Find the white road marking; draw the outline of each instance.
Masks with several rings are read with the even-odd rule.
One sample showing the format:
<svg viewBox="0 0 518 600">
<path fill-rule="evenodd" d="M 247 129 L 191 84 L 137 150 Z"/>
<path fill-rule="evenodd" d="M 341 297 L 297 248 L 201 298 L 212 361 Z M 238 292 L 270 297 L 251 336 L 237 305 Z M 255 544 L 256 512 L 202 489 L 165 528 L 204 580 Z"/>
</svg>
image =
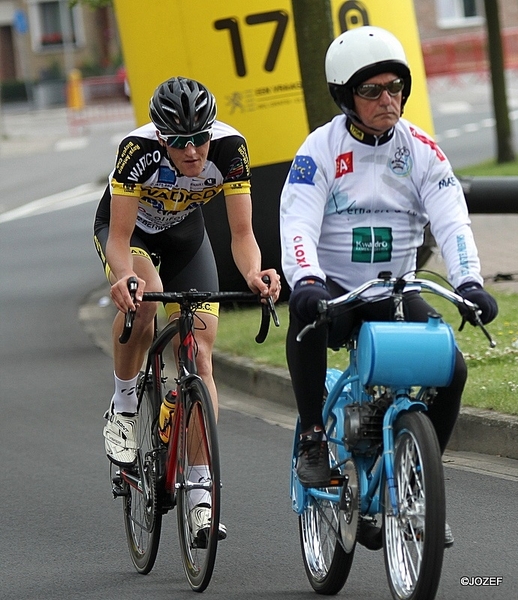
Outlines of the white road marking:
<svg viewBox="0 0 518 600">
<path fill-rule="evenodd" d="M 88 202 L 99 201 L 104 188 L 96 184 L 91 183 L 81 185 L 75 188 L 39 199 L 12 210 L 6 212 L 0 215 L 0 223 L 8 222 L 38 214 L 42 214 L 75 206 Z"/>
<path fill-rule="evenodd" d="M 54 146 L 54 150 L 58 152 L 74 150 L 78 149 L 82 149 L 88 146 L 89 142 L 89 137 L 74 137 L 72 138 L 65 138 L 57 141 Z"/>
</svg>

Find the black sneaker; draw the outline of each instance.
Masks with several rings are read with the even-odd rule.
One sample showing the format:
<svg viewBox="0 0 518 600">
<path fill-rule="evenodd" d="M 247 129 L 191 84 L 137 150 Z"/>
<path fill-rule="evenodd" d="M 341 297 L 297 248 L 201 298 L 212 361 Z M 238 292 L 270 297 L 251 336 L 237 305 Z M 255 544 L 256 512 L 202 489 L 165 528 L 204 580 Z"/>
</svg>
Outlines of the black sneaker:
<svg viewBox="0 0 518 600">
<path fill-rule="evenodd" d="M 300 434 L 298 450 L 297 475 L 300 482 L 304 487 L 325 487 L 329 486 L 331 471 L 329 464 L 328 447 L 325 433 L 320 426 L 314 426 L 308 431 Z"/>
</svg>

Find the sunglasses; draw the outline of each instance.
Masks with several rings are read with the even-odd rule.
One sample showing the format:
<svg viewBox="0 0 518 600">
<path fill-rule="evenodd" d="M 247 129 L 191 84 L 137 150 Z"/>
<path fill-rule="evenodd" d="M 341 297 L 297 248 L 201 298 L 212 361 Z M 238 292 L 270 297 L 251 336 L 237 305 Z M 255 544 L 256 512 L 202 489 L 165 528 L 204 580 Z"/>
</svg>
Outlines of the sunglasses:
<svg viewBox="0 0 518 600">
<path fill-rule="evenodd" d="M 380 98 L 384 90 L 386 90 L 390 96 L 394 97 L 403 90 L 405 84 L 402 79 L 398 78 L 386 84 L 368 83 L 359 85 L 355 88 L 355 92 L 359 97 L 370 100 L 376 100 Z"/>
<path fill-rule="evenodd" d="M 176 149 L 185 149 L 190 142 L 196 147 L 202 146 L 210 140 L 211 136 L 211 131 L 204 131 L 191 135 L 166 135 L 168 136 L 160 135 L 158 136 L 164 141 L 168 147 Z"/>
</svg>

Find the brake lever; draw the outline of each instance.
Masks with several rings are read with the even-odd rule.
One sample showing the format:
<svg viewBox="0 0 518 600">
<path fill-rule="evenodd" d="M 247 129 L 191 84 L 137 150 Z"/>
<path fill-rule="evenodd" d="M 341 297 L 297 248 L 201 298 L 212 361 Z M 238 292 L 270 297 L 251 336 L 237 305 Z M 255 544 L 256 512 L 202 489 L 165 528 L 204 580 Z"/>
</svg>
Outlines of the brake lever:
<svg viewBox="0 0 518 600">
<path fill-rule="evenodd" d="M 272 318 L 276 327 L 280 327 L 280 323 L 273 300 L 270 295 L 266 299 L 266 303 L 261 303 L 261 312 L 262 312 L 260 329 L 255 338 L 256 343 L 260 344 L 264 342 L 268 334 L 270 321 L 270 317 Z M 263 282 L 269 285 L 271 281 L 268 275 L 262 277 Z"/>
<path fill-rule="evenodd" d="M 129 339 L 130 338 L 133 324 L 133 322 L 136 311 L 129 310 L 126 314 L 124 324 L 123 330 L 119 338 L 119 343 L 126 344 Z M 135 301 L 135 297 L 138 287 L 138 280 L 134 277 L 130 277 L 127 282 L 128 289 L 131 296 L 133 302 Z"/>
<path fill-rule="evenodd" d="M 275 305 L 271 296 L 268 296 L 266 300 L 267 300 L 267 305 L 270 315 L 272 318 L 275 326 L 278 327 L 280 326 L 280 321 L 276 310 Z M 269 286 L 271 282 L 269 275 L 264 275 L 261 280 Z"/>
<path fill-rule="evenodd" d="M 491 335 L 482 322 L 479 315 L 479 311 L 474 311 L 475 326 L 479 326 L 488 341 L 491 348 L 495 348 L 497 344 L 493 339 Z M 460 324 L 458 331 L 463 331 L 466 323 L 469 322 L 466 317 L 462 316 L 461 326 Z"/>
<path fill-rule="evenodd" d="M 319 326 L 328 321 L 327 313 L 328 307 L 326 300 L 322 299 L 318 301 L 317 313 L 318 312 L 317 318 L 311 323 L 307 325 L 297 334 L 296 339 L 297 342 L 301 342 L 303 338 L 310 330 L 315 329 Z"/>
</svg>

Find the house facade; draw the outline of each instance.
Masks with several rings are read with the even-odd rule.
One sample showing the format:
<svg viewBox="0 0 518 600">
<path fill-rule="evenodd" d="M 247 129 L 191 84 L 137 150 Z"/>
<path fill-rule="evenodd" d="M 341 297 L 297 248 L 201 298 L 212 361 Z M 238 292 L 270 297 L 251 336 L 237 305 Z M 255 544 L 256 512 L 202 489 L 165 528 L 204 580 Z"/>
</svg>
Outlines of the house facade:
<svg viewBox="0 0 518 600">
<path fill-rule="evenodd" d="M 115 72 L 122 61 L 116 23 L 112 9 L 108 8 L 93 9 L 85 5 L 69 6 L 69 0 L 0 0 L 0 82 L 5 86 L 13 82 L 28 82 L 37 86 L 41 82 L 64 81 L 72 69 L 78 69 L 86 76 Z"/>
<path fill-rule="evenodd" d="M 71 8 L 68 0 L 0 0 L 0 81 L 4 88 L 12 82 L 28 82 L 37 86 L 42 82 L 64 81 L 72 69 L 79 69 L 83 76 L 114 74 L 122 61 L 116 21 L 112 8 L 93 9 L 80 4 Z M 487 68 L 484 0 L 414 0 L 415 11 L 422 44 L 427 76 Z M 506 64 L 507 68 L 518 68 L 518 1 L 499 0 L 500 17 Z M 358 4 L 368 4 L 368 0 L 359 0 Z"/>
</svg>

